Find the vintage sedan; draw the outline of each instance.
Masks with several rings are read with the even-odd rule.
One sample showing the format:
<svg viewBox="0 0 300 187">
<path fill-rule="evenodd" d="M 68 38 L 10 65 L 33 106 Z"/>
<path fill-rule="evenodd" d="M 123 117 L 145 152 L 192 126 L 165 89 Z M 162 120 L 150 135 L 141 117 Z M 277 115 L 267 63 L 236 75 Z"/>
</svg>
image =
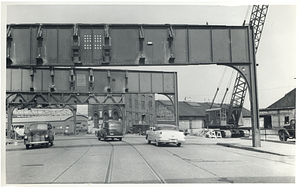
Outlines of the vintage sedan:
<svg viewBox="0 0 300 187">
<path fill-rule="evenodd" d="M 183 143 L 185 142 L 185 137 L 184 133 L 179 131 L 177 127 L 175 125 L 165 124 L 159 124 L 157 125 L 146 132 L 146 139 L 148 140 L 148 144 L 152 143 L 150 142 L 155 142 L 157 146 L 161 145 L 162 143 L 171 144 L 169 143 L 175 144 L 179 147 Z"/>
<path fill-rule="evenodd" d="M 49 123 L 35 123 L 37 124 L 32 124 L 27 128 L 25 130 L 24 143 L 26 147 L 26 149 L 29 149 L 31 147 L 29 146 L 33 147 L 36 145 L 44 145 L 47 147 L 48 147 L 50 143 L 51 147 L 53 145 L 54 137 L 54 133 L 52 129 L 52 125 Z"/>
</svg>

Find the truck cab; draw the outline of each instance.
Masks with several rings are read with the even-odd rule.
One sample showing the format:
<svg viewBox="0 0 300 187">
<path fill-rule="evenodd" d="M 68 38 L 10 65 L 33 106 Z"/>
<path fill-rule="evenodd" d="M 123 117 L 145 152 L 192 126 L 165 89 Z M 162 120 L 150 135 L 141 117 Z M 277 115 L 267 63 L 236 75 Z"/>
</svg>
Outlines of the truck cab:
<svg viewBox="0 0 300 187">
<path fill-rule="evenodd" d="M 287 141 L 287 139 L 291 139 L 296 138 L 296 120 L 294 119 L 292 119 L 289 124 L 290 125 L 282 126 L 284 127 L 278 130 L 278 134 L 280 141 Z"/>
<path fill-rule="evenodd" d="M 119 139 L 121 141 L 123 137 L 123 127 L 121 122 L 116 120 L 108 120 L 103 123 L 101 128 L 100 129 L 97 134 L 98 140 L 101 140 L 102 137 L 105 141 L 109 138 L 113 140 L 115 139 L 113 138 Z"/>
</svg>

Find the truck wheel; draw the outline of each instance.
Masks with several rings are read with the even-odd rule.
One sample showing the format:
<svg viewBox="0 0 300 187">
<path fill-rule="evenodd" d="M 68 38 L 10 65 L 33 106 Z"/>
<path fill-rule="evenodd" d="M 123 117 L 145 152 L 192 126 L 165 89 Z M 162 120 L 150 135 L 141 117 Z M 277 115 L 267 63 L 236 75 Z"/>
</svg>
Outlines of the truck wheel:
<svg viewBox="0 0 300 187">
<path fill-rule="evenodd" d="M 26 145 L 26 149 L 29 149 L 30 147 L 30 145 Z"/>
<path fill-rule="evenodd" d="M 284 132 L 280 132 L 279 137 L 280 141 L 287 141 L 287 137 Z"/>
</svg>

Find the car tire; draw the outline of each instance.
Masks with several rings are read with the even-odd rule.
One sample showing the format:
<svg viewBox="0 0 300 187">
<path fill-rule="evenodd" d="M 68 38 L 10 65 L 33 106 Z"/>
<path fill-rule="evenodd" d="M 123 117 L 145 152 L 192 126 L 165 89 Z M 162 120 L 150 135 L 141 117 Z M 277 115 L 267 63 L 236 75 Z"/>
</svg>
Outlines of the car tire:
<svg viewBox="0 0 300 187">
<path fill-rule="evenodd" d="M 49 147 L 49 143 L 46 143 L 45 147 L 46 146 L 47 149 Z"/>
<path fill-rule="evenodd" d="M 53 146 L 53 142 L 50 142 L 50 145 Z"/>
<path fill-rule="evenodd" d="M 160 146 L 161 145 L 160 142 L 156 142 L 156 146 Z"/>
<path fill-rule="evenodd" d="M 99 135 L 98 138 L 99 142 L 101 139 L 101 137 Z"/>
<path fill-rule="evenodd" d="M 30 145 L 26 145 L 26 149 L 29 149 L 30 147 Z"/>
<path fill-rule="evenodd" d="M 151 144 L 151 142 L 152 141 L 148 140 L 148 144 Z"/>
<path fill-rule="evenodd" d="M 119 141 L 122 141 L 122 138 L 119 138 Z"/>
<path fill-rule="evenodd" d="M 280 141 L 287 141 L 287 137 L 283 131 L 282 130 L 279 134 L 279 137 Z"/>
<path fill-rule="evenodd" d="M 177 143 L 177 146 L 180 147 L 181 145 L 181 143 Z"/>
<path fill-rule="evenodd" d="M 114 139 L 115 138 L 111 138 L 112 142 Z"/>
</svg>

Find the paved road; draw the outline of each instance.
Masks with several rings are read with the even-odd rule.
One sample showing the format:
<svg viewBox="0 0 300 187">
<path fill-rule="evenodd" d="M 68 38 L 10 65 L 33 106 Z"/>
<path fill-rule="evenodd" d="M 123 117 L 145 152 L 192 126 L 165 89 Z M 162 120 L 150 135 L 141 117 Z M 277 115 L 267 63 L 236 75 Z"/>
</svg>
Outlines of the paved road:
<svg viewBox="0 0 300 187">
<path fill-rule="evenodd" d="M 220 145 L 223 143 L 250 141 L 252 140 L 230 139 L 208 139 L 200 137 L 187 137 L 187 142 L 180 147 L 169 145 L 165 145 L 158 147 L 154 144 L 148 144 L 144 136 L 134 135 L 128 135 L 121 141 L 99 141 L 93 134 L 88 135 L 66 136 L 56 136 L 55 141 L 53 146 L 48 148 L 40 147 L 27 150 L 23 144 L 19 142 L 18 145 L 11 144 L 6 146 L 6 184 L 92 184 L 115 183 L 121 184 L 132 183 L 144 184 L 157 183 L 274 183 L 295 183 L 295 155 L 282 155 L 266 153 L 235 148 Z M 294 149 L 295 145 L 286 144 L 290 149 Z"/>
</svg>

